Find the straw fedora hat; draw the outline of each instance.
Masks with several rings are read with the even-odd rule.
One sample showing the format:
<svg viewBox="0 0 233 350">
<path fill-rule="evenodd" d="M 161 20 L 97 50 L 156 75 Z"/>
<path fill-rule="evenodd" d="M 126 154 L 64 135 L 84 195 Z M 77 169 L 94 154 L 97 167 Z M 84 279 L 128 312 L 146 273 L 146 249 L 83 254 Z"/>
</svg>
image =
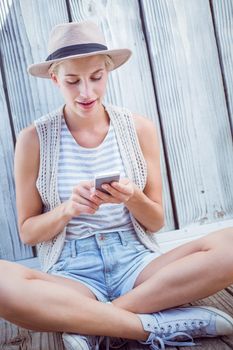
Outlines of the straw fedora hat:
<svg viewBox="0 0 233 350">
<path fill-rule="evenodd" d="M 31 75 L 43 78 L 50 78 L 48 70 L 52 63 L 76 58 L 87 57 L 99 54 L 101 55 L 106 54 L 110 56 L 114 64 L 113 70 L 120 66 L 130 58 L 132 51 L 126 48 L 109 50 L 106 44 L 103 34 L 97 25 L 93 22 L 88 20 L 89 21 L 66 23 L 56 25 L 51 31 L 48 44 L 48 56 L 44 62 L 36 63 L 29 66 L 27 70 Z"/>
</svg>

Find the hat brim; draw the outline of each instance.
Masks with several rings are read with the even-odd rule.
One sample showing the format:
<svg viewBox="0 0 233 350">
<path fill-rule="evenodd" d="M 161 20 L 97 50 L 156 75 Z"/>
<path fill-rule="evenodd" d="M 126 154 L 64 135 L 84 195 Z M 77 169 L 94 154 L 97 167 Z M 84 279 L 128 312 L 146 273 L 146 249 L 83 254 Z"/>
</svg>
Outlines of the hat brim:
<svg viewBox="0 0 233 350">
<path fill-rule="evenodd" d="M 114 67 L 110 70 L 113 70 L 124 64 L 130 57 L 132 55 L 132 51 L 128 49 L 117 49 L 113 50 L 105 50 L 92 52 L 90 53 L 80 54 L 64 57 L 66 58 L 61 58 L 44 62 L 33 64 L 29 66 L 28 65 L 27 72 L 34 76 L 42 78 L 50 78 L 48 71 L 52 63 L 65 61 L 71 59 L 87 57 L 98 55 L 109 55 L 114 63 Z"/>
</svg>

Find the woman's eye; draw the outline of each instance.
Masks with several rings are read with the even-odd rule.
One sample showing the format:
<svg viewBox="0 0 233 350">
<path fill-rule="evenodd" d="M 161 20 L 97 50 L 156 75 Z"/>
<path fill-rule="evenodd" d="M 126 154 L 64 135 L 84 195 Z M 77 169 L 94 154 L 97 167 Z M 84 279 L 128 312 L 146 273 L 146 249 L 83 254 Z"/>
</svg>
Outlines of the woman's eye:
<svg viewBox="0 0 233 350">
<path fill-rule="evenodd" d="M 75 84 L 79 82 L 79 81 L 72 82 L 68 81 L 66 82 L 69 84 Z"/>
<path fill-rule="evenodd" d="M 75 84 L 79 83 L 79 80 L 72 82 L 71 81 L 67 81 L 68 84 Z M 101 76 L 100 77 L 96 77 L 90 78 L 95 81 L 102 79 L 101 78 L 103 77 Z"/>
<path fill-rule="evenodd" d="M 99 80 L 103 77 L 101 76 L 99 77 L 93 77 L 92 80 L 96 81 L 94 80 Z"/>
</svg>

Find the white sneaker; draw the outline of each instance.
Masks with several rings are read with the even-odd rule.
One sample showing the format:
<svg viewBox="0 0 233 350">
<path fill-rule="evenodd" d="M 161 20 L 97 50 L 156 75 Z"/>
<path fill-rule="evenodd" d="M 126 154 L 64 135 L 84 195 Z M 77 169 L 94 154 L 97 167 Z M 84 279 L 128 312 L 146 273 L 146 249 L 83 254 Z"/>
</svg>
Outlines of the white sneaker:
<svg viewBox="0 0 233 350">
<path fill-rule="evenodd" d="M 224 335 L 228 335 L 233 333 L 233 318 L 228 314 L 213 307 L 203 306 L 194 306 L 190 307 L 185 307 L 169 309 L 157 313 L 149 314 L 138 314 L 143 325 L 144 330 L 150 332 L 149 336 L 146 342 L 141 342 L 141 343 L 150 345 L 153 350 L 165 348 L 165 345 L 176 346 L 190 346 L 195 345 L 192 338 L 207 337 L 214 337 Z"/>
<path fill-rule="evenodd" d="M 99 350 L 99 346 L 102 341 L 104 337 L 92 336 L 86 336 L 70 333 L 63 333 L 62 336 L 63 342 L 66 350 Z"/>
</svg>

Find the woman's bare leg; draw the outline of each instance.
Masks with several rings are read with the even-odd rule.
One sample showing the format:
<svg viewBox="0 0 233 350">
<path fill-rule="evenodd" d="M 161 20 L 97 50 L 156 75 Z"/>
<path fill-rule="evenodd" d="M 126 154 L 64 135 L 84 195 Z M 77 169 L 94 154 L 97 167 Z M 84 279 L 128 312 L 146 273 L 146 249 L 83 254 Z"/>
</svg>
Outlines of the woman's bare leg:
<svg viewBox="0 0 233 350">
<path fill-rule="evenodd" d="M 233 283 L 233 256 L 232 252 L 233 240 L 233 228 L 227 228 L 213 233 L 174 249 L 151 262 L 139 275 L 134 289 L 126 294 L 114 300 L 113 305 L 135 313 L 149 313 L 173 307 L 206 297 L 220 290 Z"/>
<path fill-rule="evenodd" d="M 44 273 L 26 268 L 18 264 L 1 260 L 0 265 L 0 317 L 1 317 L 22 327 L 39 331 L 56 331 L 95 335 L 101 335 L 146 340 L 149 334 L 143 330 L 140 320 L 137 315 L 113 306 L 113 305 L 99 302 L 77 290 L 72 286 L 60 284 L 54 277 Z"/>
</svg>

